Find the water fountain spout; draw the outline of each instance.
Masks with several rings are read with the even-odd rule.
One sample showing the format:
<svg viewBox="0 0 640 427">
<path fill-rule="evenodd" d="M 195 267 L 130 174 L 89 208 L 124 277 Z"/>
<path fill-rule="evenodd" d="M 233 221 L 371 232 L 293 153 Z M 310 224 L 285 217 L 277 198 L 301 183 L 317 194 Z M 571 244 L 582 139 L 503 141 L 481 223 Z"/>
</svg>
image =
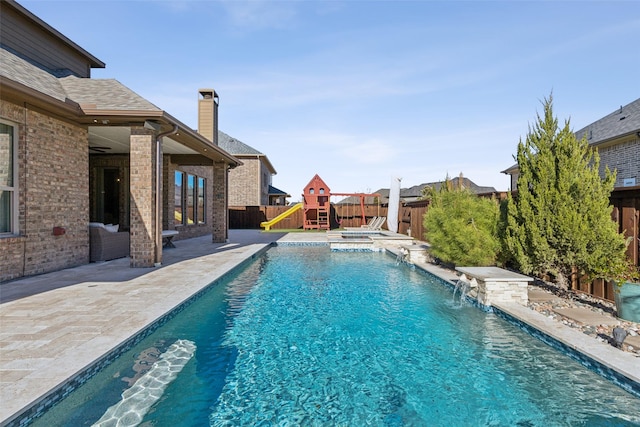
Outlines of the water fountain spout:
<svg viewBox="0 0 640 427">
<path fill-rule="evenodd" d="M 404 248 L 401 248 L 397 255 L 396 260 L 396 265 L 399 265 L 403 263 L 408 262 L 408 250 Z"/>
<path fill-rule="evenodd" d="M 453 294 L 453 302 L 456 303 L 456 295 L 459 294 L 459 297 L 458 301 L 461 306 L 465 302 L 467 295 L 471 289 L 472 285 L 471 281 L 467 278 L 465 274 L 462 274 L 459 278 L 455 286 Z M 477 285 L 477 281 L 475 284 Z"/>
</svg>

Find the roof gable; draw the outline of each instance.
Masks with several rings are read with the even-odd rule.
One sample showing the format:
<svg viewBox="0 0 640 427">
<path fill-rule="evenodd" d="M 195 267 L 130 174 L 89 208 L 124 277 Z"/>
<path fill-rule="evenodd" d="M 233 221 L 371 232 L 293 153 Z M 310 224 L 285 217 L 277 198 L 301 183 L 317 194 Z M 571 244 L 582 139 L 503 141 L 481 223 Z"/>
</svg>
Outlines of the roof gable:
<svg viewBox="0 0 640 427">
<path fill-rule="evenodd" d="M 330 193 L 330 189 L 324 181 L 320 178 L 318 174 L 315 174 L 314 176 L 305 187 L 304 191 L 305 195 L 309 193 L 311 189 L 316 190 L 320 190 L 320 189 L 324 190 L 324 194 L 328 194 Z"/>
</svg>

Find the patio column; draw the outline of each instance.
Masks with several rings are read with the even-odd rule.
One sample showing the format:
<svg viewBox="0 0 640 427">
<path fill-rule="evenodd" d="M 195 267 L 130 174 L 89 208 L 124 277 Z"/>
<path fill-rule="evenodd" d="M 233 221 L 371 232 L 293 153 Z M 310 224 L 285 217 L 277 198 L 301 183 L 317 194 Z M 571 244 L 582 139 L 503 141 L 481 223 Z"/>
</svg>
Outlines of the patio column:
<svg viewBox="0 0 640 427">
<path fill-rule="evenodd" d="M 228 181 L 227 164 L 224 162 L 214 162 L 213 169 L 213 189 L 212 212 L 212 242 L 217 243 L 223 243 L 227 241 L 228 235 Z"/>
<path fill-rule="evenodd" d="M 131 127 L 130 141 L 130 267 L 153 267 L 155 263 L 156 237 L 156 201 L 155 196 L 156 170 L 157 166 L 155 137 L 153 131 L 140 127 Z"/>
</svg>

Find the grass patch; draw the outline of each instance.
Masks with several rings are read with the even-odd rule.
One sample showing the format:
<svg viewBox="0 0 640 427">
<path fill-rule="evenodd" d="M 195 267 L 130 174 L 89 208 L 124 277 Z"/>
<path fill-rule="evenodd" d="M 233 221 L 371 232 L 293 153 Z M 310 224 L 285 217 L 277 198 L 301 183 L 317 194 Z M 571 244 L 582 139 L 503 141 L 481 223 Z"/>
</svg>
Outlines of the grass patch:
<svg viewBox="0 0 640 427">
<path fill-rule="evenodd" d="M 296 232 L 315 233 L 324 233 L 327 231 L 325 230 L 305 230 L 301 228 L 298 228 L 294 229 L 280 229 L 260 230 L 264 233 L 292 233 Z"/>
</svg>

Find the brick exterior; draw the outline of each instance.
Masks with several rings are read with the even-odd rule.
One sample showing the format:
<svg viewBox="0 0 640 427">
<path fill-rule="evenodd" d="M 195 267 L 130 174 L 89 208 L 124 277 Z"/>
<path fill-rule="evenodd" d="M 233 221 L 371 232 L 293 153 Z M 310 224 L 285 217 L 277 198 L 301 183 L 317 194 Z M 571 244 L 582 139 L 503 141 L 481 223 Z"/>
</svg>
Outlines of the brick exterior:
<svg viewBox="0 0 640 427">
<path fill-rule="evenodd" d="M 271 173 L 265 164 L 259 158 L 253 157 L 253 158 L 238 156 L 244 164 L 234 169 L 231 169 L 229 173 L 229 205 L 236 206 L 256 206 L 268 204 L 268 187 L 270 183 Z"/>
<path fill-rule="evenodd" d="M 637 135 L 629 137 L 623 141 L 601 147 L 596 147 L 600 157 L 600 175 L 604 177 L 605 166 L 611 171 L 616 171 L 616 180 L 614 187 L 618 188 L 623 187 L 624 180 L 630 178 L 635 178 L 635 186 L 640 186 L 640 137 Z M 518 172 L 514 172 L 510 176 L 512 191 L 517 189 Z"/>
<path fill-rule="evenodd" d="M 156 152 L 155 138 L 149 130 L 139 127 L 131 127 L 130 148 L 130 222 L 131 245 L 130 250 L 130 263 L 132 267 L 153 267 L 155 263 L 156 228 L 155 184 L 156 164 L 155 160 Z"/>
<path fill-rule="evenodd" d="M 600 157 L 601 173 L 603 175 L 605 166 L 608 166 L 611 171 L 616 170 L 617 172 L 615 187 L 623 187 L 624 179 L 635 178 L 636 182 L 635 185 L 640 187 L 640 138 L 636 137 L 626 142 L 598 149 Z"/>
<path fill-rule="evenodd" d="M 86 129 L 21 106 L 3 100 L 0 104 L 0 118 L 15 123 L 18 131 L 18 149 L 19 237 L 0 238 L 0 282 L 23 276 L 39 274 L 89 263 L 89 239 L 87 226 L 89 218 L 88 138 Z M 62 235 L 53 237 L 53 227 L 62 227 L 66 232 Z"/>
<path fill-rule="evenodd" d="M 215 185 L 213 185 L 213 192 L 211 204 L 212 206 L 212 223 L 213 227 L 212 234 L 212 241 L 215 243 L 222 243 L 227 241 L 228 235 L 228 185 L 229 173 L 227 169 L 227 164 L 223 162 L 214 162 L 213 178 Z"/>
</svg>

